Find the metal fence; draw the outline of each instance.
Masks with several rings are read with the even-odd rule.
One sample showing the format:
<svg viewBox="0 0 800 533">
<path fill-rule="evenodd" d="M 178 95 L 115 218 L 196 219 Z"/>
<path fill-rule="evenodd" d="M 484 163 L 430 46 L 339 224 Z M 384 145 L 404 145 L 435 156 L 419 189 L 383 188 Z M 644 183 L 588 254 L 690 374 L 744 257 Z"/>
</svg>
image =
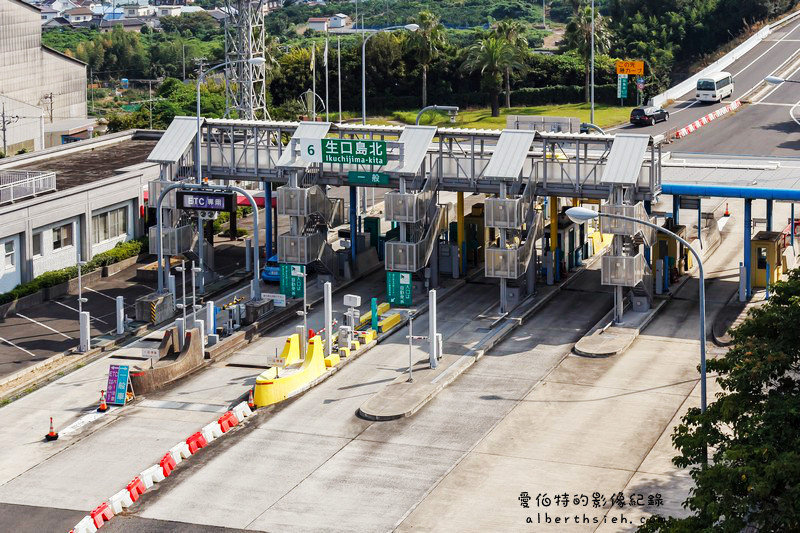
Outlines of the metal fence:
<svg viewBox="0 0 800 533">
<path fill-rule="evenodd" d="M 0 203 L 12 202 L 56 190 L 56 174 L 53 172 L 14 170 L 0 171 Z"/>
</svg>

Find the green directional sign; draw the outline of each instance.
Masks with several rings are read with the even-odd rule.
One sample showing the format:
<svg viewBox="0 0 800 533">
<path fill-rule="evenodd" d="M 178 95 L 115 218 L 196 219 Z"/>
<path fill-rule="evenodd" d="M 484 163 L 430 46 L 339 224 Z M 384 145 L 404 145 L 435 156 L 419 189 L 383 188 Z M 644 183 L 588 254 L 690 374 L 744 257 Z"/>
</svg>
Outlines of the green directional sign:
<svg viewBox="0 0 800 533">
<path fill-rule="evenodd" d="M 389 271 L 387 273 L 387 291 L 389 304 L 393 306 L 408 307 L 412 306 L 412 273 Z"/>
<path fill-rule="evenodd" d="M 389 185 L 389 175 L 381 172 L 348 171 L 348 183 L 352 185 Z"/>
<path fill-rule="evenodd" d="M 322 162 L 327 163 L 362 164 L 378 165 L 382 166 L 388 163 L 387 141 L 371 140 L 345 139 L 321 139 Z"/>
<path fill-rule="evenodd" d="M 290 298 L 302 298 L 304 290 L 304 281 L 305 265 L 280 264 L 280 293 Z"/>
<path fill-rule="evenodd" d="M 618 83 L 617 98 L 624 99 L 622 98 L 627 98 L 628 94 L 628 74 L 618 74 Z"/>
</svg>

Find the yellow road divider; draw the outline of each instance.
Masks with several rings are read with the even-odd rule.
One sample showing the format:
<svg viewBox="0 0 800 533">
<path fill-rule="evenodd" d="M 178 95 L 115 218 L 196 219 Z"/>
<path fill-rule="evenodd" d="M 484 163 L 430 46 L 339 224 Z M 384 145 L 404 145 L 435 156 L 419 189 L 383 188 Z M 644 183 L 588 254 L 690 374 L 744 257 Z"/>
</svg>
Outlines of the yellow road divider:
<svg viewBox="0 0 800 533">
<path fill-rule="evenodd" d="M 379 326 L 380 332 L 384 333 L 401 323 L 403 319 L 403 317 L 400 313 L 389 315 L 379 322 Z"/>
<path fill-rule="evenodd" d="M 309 339 L 305 360 L 297 371 L 285 376 L 277 377 L 277 368 L 270 368 L 258 376 L 255 387 L 254 396 L 254 402 L 259 407 L 271 405 L 285 400 L 294 392 L 318 378 L 326 372 L 326 366 L 323 349 L 323 339 L 319 335 Z"/>
<path fill-rule="evenodd" d="M 273 366 L 284 367 L 300 362 L 300 351 L 299 346 L 300 342 L 300 338 L 299 334 L 293 334 L 288 337 L 285 344 L 282 353 L 278 358 L 272 357 L 269 359 L 269 363 Z"/>
<path fill-rule="evenodd" d="M 383 302 L 377 306 L 378 316 L 379 317 L 389 311 L 391 305 L 387 302 Z M 360 317 L 359 322 L 359 327 L 371 321 L 372 317 L 372 312 L 368 311 Z"/>
</svg>

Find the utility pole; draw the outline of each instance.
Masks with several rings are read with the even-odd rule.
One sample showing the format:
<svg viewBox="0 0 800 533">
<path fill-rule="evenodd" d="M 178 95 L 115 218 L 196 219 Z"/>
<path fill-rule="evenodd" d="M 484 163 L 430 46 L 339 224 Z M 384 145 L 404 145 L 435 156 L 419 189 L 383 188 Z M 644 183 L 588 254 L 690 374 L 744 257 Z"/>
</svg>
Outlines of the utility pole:
<svg viewBox="0 0 800 533">
<path fill-rule="evenodd" d="M 49 100 L 49 118 L 51 124 L 53 121 L 53 113 L 54 95 L 51 91 L 50 93 L 46 94 L 41 98 L 44 100 Z"/>
<path fill-rule="evenodd" d="M 152 108 L 152 81 L 148 79 L 148 87 L 149 87 L 148 91 L 149 113 L 149 127 L 152 131 L 153 127 Z"/>
<path fill-rule="evenodd" d="M 15 116 L 17 115 L 7 117 L 5 110 L 5 102 L 2 105 L 2 110 L 0 113 L 0 120 L 3 137 L 3 156 L 6 157 L 8 156 L 7 145 L 7 126 L 16 122 L 19 120 L 19 116 Z"/>
<path fill-rule="evenodd" d="M 185 44 L 182 39 L 182 78 L 185 84 L 186 80 L 186 72 L 185 51 Z"/>
</svg>

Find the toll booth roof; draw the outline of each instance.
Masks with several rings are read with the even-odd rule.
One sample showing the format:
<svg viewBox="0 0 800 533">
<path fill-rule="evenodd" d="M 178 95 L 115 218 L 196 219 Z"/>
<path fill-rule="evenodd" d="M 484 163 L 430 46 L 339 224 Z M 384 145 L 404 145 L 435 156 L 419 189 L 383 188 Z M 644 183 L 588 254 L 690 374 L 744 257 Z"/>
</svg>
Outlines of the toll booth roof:
<svg viewBox="0 0 800 533">
<path fill-rule="evenodd" d="M 193 141 L 196 137 L 198 129 L 198 122 L 196 117 L 179 116 L 174 118 L 148 157 L 148 161 L 153 162 L 171 164 L 177 163 L 183 156 Z"/>
<path fill-rule="evenodd" d="M 536 135 L 536 131 L 516 130 L 503 130 L 490 160 L 484 172 L 484 177 L 500 179 L 518 179 L 527 160 L 529 151 Z"/>
<path fill-rule="evenodd" d="M 769 241 L 767 242 L 778 241 L 781 237 L 783 232 L 771 231 L 764 231 L 762 230 L 755 234 L 755 236 L 751 239 L 754 241 Z"/>
<path fill-rule="evenodd" d="M 385 169 L 386 171 L 401 174 L 415 174 L 419 172 L 421 166 L 427 155 L 430 144 L 438 129 L 433 126 L 406 126 L 403 130 L 398 141 L 403 144 L 403 161 L 399 161 L 393 162 L 396 167 L 392 168 L 392 162 Z"/>
<path fill-rule="evenodd" d="M 607 162 L 600 181 L 606 184 L 633 185 L 637 183 L 651 138 L 647 135 L 631 134 L 617 134 L 611 147 Z"/>
</svg>

